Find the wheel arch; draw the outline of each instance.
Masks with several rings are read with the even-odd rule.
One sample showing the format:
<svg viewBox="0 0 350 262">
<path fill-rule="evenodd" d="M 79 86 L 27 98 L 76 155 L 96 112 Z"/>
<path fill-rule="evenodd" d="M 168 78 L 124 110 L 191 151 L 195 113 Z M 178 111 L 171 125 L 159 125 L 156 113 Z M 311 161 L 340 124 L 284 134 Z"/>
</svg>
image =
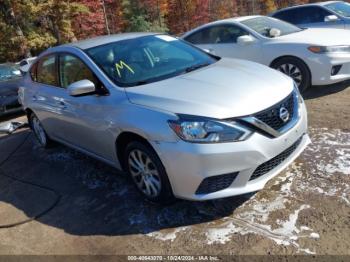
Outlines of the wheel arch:
<svg viewBox="0 0 350 262">
<path fill-rule="evenodd" d="M 24 110 L 26 114 L 28 120 L 28 124 L 30 124 L 30 116 L 33 114 L 35 114 L 34 111 L 29 108 L 25 108 Z"/>
<path fill-rule="evenodd" d="M 116 139 L 115 143 L 116 149 L 117 158 L 120 164 L 120 166 L 124 171 L 125 169 L 125 164 L 123 160 L 123 154 L 128 144 L 133 141 L 137 141 L 148 145 L 155 153 L 156 151 L 148 140 L 143 136 L 134 132 L 129 131 L 125 131 L 121 133 L 120 133 Z"/>
<path fill-rule="evenodd" d="M 306 67 L 310 75 L 310 79 L 312 84 L 312 73 L 309 66 L 308 65 L 304 60 L 296 56 L 290 55 L 282 55 L 284 56 L 280 56 L 274 59 L 269 65 L 269 67 L 273 68 L 273 65 L 279 61 L 280 60 L 286 58 L 291 58 L 296 59 L 303 63 Z"/>
</svg>

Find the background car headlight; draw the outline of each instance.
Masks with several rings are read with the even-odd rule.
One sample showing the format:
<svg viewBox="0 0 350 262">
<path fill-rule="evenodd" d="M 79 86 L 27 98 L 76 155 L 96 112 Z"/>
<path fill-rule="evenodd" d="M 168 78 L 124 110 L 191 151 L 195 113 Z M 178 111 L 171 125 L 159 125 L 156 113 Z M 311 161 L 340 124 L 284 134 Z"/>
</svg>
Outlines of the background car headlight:
<svg viewBox="0 0 350 262">
<path fill-rule="evenodd" d="M 310 46 L 309 45 L 308 50 L 314 53 L 320 53 L 318 54 L 327 53 L 350 53 L 350 46 L 348 46 L 344 45 L 346 46 Z"/>
<path fill-rule="evenodd" d="M 247 139 L 252 133 L 252 132 L 238 123 L 234 121 L 225 121 L 209 119 L 201 118 L 195 118 L 189 119 L 179 117 L 181 118 L 175 121 L 171 120 L 169 121 L 169 125 L 180 138 L 186 141 L 196 143 L 215 143 L 226 142 L 241 141 Z"/>
</svg>

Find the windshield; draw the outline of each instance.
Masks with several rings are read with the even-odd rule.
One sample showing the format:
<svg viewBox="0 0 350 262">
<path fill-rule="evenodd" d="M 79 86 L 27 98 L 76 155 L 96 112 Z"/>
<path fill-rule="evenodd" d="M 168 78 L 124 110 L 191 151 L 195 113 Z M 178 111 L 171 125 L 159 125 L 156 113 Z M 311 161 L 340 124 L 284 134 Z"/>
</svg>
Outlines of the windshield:
<svg viewBox="0 0 350 262">
<path fill-rule="evenodd" d="M 20 70 L 15 66 L 0 65 L 0 82 L 6 81 L 19 78 L 22 77 L 22 74 Z"/>
<path fill-rule="evenodd" d="M 266 37 L 272 38 L 273 37 L 281 36 L 301 31 L 302 29 L 286 22 L 274 18 L 266 17 L 255 17 L 257 18 L 253 18 L 240 22 L 243 24 L 247 26 L 258 33 Z M 278 33 L 276 35 L 276 30 L 270 30 L 272 29 L 277 29 Z M 271 31 L 275 31 L 272 35 Z"/>
<path fill-rule="evenodd" d="M 208 55 L 204 52 L 182 41 L 167 35 L 154 35 L 115 42 L 105 45 L 95 47 L 85 50 L 94 61 L 117 85 L 125 87 L 145 84 L 166 79 L 181 74 L 192 71 L 205 66 L 209 65 L 217 60 Z"/>
<path fill-rule="evenodd" d="M 341 2 L 336 2 L 334 3 L 333 3 L 325 5 L 327 8 L 335 12 L 336 14 L 347 17 L 350 17 L 350 5 L 349 3 Z"/>
</svg>

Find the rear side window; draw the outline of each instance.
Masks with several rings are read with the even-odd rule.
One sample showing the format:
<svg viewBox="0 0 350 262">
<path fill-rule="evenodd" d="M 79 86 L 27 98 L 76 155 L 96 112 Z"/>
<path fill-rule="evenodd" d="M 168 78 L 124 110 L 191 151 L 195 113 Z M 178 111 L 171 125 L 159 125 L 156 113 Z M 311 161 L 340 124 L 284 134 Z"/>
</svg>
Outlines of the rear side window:
<svg viewBox="0 0 350 262">
<path fill-rule="evenodd" d="M 37 70 L 36 80 L 37 82 L 49 85 L 55 86 L 59 86 L 58 81 L 57 71 L 56 64 L 56 56 L 54 55 L 50 55 L 45 57 L 44 57 L 38 62 L 37 66 Z"/>
<path fill-rule="evenodd" d="M 37 72 L 37 67 L 38 63 L 34 63 L 36 64 L 33 64 L 29 72 L 32 80 L 36 82 L 37 82 L 37 74 L 36 70 Z"/>
<path fill-rule="evenodd" d="M 71 84 L 78 81 L 87 79 L 91 81 L 98 87 L 99 83 L 97 79 L 92 72 L 81 60 L 74 56 L 70 55 L 66 54 L 68 55 L 60 55 L 59 65 L 60 69 L 60 81 L 62 88 L 66 88 Z"/>
</svg>

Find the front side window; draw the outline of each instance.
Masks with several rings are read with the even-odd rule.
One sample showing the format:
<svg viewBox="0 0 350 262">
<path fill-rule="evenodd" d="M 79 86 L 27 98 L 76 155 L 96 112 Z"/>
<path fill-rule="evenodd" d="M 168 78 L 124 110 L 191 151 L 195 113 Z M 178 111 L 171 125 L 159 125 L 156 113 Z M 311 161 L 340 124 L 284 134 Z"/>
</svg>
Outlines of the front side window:
<svg viewBox="0 0 350 262">
<path fill-rule="evenodd" d="M 220 25 L 216 26 L 212 26 L 201 30 L 185 38 L 185 40 L 193 44 L 220 44 L 235 43 L 237 42 L 237 38 L 244 35 L 248 35 L 249 33 L 243 29 L 237 26 L 233 25 Z"/>
<path fill-rule="evenodd" d="M 119 41 L 100 46 L 95 47 L 85 50 L 94 61 L 107 75 L 110 79 L 114 81 L 117 85 L 125 87 L 132 86 L 141 85 L 166 79 L 195 70 L 213 63 L 218 60 L 182 41 L 167 35 L 152 35 L 137 38 Z"/>
<path fill-rule="evenodd" d="M 195 45 L 205 44 L 209 44 L 212 42 L 210 36 L 210 28 L 203 28 L 205 29 L 201 29 L 190 35 L 185 38 L 186 41 L 191 43 Z"/>
<path fill-rule="evenodd" d="M 350 5 L 349 3 L 341 2 L 336 2 L 325 5 L 325 7 L 331 10 L 337 14 L 341 16 L 348 17 L 350 17 Z"/>
<path fill-rule="evenodd" d="M 60 71 L 60 81 L 62 88 L 66 88 L 71 84 L 78 81 L 86 79 L 92 81 L 97 87 L 98 83 L 98 82 L 96 78 L 89 68 L 79 59 L 72 55 L 70 55 L 66 54 L 68 55 L 60 55 L 59 63 Z"/>
<path fill-rule="evenodd" d="M 273 29 L 278 29 L 280 32 L 280 36 L 281 36 L 293 33 L 300 32 L 302 29 L 286 22 L 276 19 L 268 17 L 255 17 L 257 18 L 253 18 L 242 21 L 241 23 L 247 26 L 258 33 L 266 37 L 272 38 L 273 37 L 277 37 L 275 36 L 270 35 L 270 30 Z"/>
<path fill-rule="evenodd" d="M 298 11 L 296 15 L 297 19 L 296 19 L 298 24 L 318 23 L 324 22 L 326 16 L 330 15 L 330 13 L 326 10 L 320 7 L 314 6 L 316 7 L 308 7 L 298 8 Z"/>
<path fill-rule="evenodd" d="M 49 85 L 55 86 L 59 86 L 58 81 L 56 65 L 56 56 L 54 55 L 51 55 L 44 57 L 38 62 L 36 70 L 37 71 L 36 80 L 37 82 Z"/>
<path fill-rule="evenodd" d="M 215 44 L 237 43 L 237 38 L 244 35 L 248 35 L 249 33 L 239 27 L 232 25 L 223 25 L 221 26 L 213 26 L 210 30 L 210 38 L 212 43 Z"/>
</svg>

